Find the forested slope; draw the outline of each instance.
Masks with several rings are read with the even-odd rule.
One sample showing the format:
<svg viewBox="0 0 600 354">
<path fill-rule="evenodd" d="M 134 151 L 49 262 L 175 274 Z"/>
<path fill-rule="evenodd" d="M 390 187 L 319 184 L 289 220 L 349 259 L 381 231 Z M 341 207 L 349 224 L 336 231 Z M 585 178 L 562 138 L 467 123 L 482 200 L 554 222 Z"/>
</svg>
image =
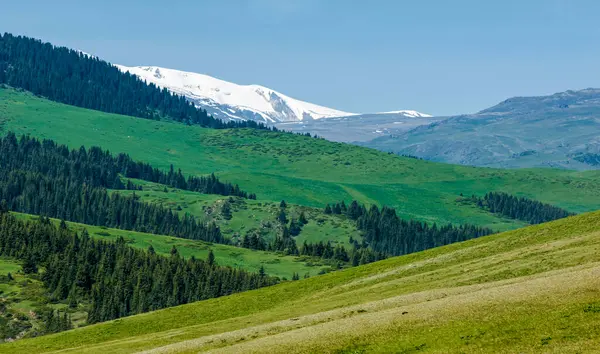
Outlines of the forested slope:
<svg viewBox="0 0 600 354">
<path fill-rule="evenodd" d="M 57 102 L 112 113 L 116 113 L 154 120 L 165 119 L 212 128 L 220 128 L 249 127 L 267 129 L 264 125 L 251 121 L 230 122 L 226 123 L 207 114 L 205 110 L 197 108 L 183 97 L 171 93 L 152 84 L 148 84 L 130 73 L 123 73 L 109 63 L 87 54 L 63 47 L 59 47 L 32 38 L 0 33 L 0 84 L 5 84 L 24 89 Z"/>
</svg>

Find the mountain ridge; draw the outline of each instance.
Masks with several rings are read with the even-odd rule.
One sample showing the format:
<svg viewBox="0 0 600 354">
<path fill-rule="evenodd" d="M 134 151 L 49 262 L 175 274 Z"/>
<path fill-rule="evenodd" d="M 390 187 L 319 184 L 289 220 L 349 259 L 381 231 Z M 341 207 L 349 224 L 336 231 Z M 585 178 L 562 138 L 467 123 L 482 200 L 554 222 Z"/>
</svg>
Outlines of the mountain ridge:
<svg viewBox="0 0 600 354">
<path fill-rule="evenodd" d="M 439 121 L 417 127 L 399 134 L 376 138 L 362 145 L 380 150 L 413 155 L 440 162 L 479 166 L 519 168 L 517 167 L 553 167 L 582 170 L 599 168 L 593 163 L 600 152 L 600 141 L 596 133 L 600 128 L 600 89 L 588 89 L 575 91 L 570 90 L 546 96 L 520 97 L 513 97 L 503 101 L 496 105 L 473 114 L 439 117 Z"/>
<path fill-rule="evenodd" d="M 293 98 L 277 91 L 261 85 L 240 85 L 213 77 L 208 75 L 154 66 L 135 66 L 131 67 L 115 64 L 113 65 L 123 72 L 128 72 L 147 82 L 169 90 L 185 97 L 197 106 L 206 110 L 210 114 L 217 118 L 227 120 L 253 120 L 266 123 L 297 122 L 343 117 L 353 117 L 361 114 L 342 111 Z M 383 112 L 381 114 L 393 113 L 415 118 L 424 118 L 432 116 L 413 110 L 397 110 L 399 111 Z"/>
</svg>

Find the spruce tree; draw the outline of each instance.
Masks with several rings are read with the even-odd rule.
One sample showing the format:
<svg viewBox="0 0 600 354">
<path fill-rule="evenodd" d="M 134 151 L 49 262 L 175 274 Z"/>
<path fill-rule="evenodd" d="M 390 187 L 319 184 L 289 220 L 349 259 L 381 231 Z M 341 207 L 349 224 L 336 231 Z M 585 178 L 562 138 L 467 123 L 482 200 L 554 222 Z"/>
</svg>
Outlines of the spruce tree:
<svg viewBox="0 0 600 354">
<path fill-rule="evenodd" d="M 225 201 L 221 209 L 221 214 L 225 220 L 231 220 L 232 218 L 232 216 L 231 205 L 229 201 Z"/>
<path fill-rule="evenodd" d="M 282 208 L 279 212 L 277 219 L 281 224 L 287 224 L 287 217 L 285 212 Z"/>
<path fill-rule="evenodd" d="M 33 255 L 29 254 L 25 259 L 22 266 L 22 270 L 24 274 L 34 274 L 38 273 L 38 269 L 37 264 Z"/>
<path fill-rule="evenodd" d="M 212 250 L 213 249 L 210 249 L 207 258 L 207 264 L 210 266 L 216 265 L 215 256 Z"/>
</svg>

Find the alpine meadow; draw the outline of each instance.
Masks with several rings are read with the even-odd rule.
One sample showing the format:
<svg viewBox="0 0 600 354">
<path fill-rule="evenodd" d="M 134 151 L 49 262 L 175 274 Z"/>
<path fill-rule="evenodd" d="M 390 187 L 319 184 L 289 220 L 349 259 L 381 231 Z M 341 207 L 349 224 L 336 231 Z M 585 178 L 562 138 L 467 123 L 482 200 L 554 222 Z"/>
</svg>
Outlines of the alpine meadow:
<svg viewBox="0 0 600 354">
<path fill-rule="evenodd" d="M 495 52 L 494 46 L 455 48 L 427 31 L 475 35 L 467 20 L 434 18 L 427 30 L 409 16 L 400 22 L 381 11 L 406 14 L 423 8 L 418 4 L 343 4 L 291 1 L 279 4 L 255 1 L 225 4 L 172 4 L 172 15 L 160 17 L 162 32 L 144 25 L 161 12 L 151 1 L 125 21 L 132 26 L 119 40 L 112 37 L 133 4 L 108 1 L 105 5 L 39 6 L 51 19 L 48 23 L 34 13 L 30 22 L 16 21 L 25 12 L 21 4 L 10 3 L 0 21 L 22 33 L 34 33 L 45 27 L 59 45 L 24 35 L 0 32 L 0 353 L 595 353 L 600 349 L 600 170 L 596 161 L 600 153 L 600 89 L 585 89 L 546 96 L 510 98 L 478 113 L 436 115 L 426 114 L 492 102 L 491 93 L 538 91 L 509 79 L 513 69 L 526 80 L 525 64 L 510 66 L 474 54 Z M 480 36 L 494 37 L 512 63 L 528 63 L 514 47 L 530 45 L 520 35 L 507 45 L 484 25 Z M 228 78 L 264 77 L 264 82 L 296 92 L 291 96 L 262 85 L 233 83 L 204 73 L 215 71 Z M 431 110 L 385 109 L 385 100 L 397 105 L 409 99 L 431 103 Z M 453 64 L 465 76 L 441 97 L 439 89 L 448 87 L 436 70 L 455 75 Z M 459 4 L 453 9 L 441 4 L 445 18 L 468 8 L 470 20 L 489 12 Z M 560 68 L 542 91 L 575 82 Z M 448 52 L 445 58 L 416 50 L 432 41 Z M 499 70 L 495 83 L 475 77 L 479 69 Z M 324 106 L 326 101 L 347 103 L 346 110 Z M 185 21 L 194 12 L 203 12 L 203 21 Z M 295 47 L 304 36 L 313 38 L 313 45 Z M 497 28 L 523 23 L 511 16 Z M 402 41 L 413 43 L 410 52 L 395 48 Z M 364 34 L 339 19 L 366 26 Z M 331 24 L 316 19 L 329 12 Z M 229 38 L 231 46 L 223 46 L 217 38 Z M 320 104 L 298 99 L 303 93 Z M 377 22 L 370 11 L 379 5 Z M 577 28 L 591 34 L 591 24 Z M 550 51 L 544 42 L 533 47 Z"/>
</svg>

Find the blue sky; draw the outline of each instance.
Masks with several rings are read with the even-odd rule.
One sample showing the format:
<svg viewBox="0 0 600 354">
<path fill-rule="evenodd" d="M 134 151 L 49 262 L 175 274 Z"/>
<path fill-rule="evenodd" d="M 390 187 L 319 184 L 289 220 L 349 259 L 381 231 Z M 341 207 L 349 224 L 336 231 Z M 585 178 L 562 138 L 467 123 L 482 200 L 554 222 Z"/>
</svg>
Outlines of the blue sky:
<svg viewBox="0 0 600 354">
<path fill-rule="evenodd" d="M 483 109 L 511 96 L 548 94 L 569 89 L 600 87 L 598 60 L 600 53 L 600 2 L 592 0 L 509 0 L 497 1 L 453 0 L 388 0 L 262 0 L 146 1 L 106 0 L 93 2 L 73 0 L 6 0 L 0 6 L 0 31 L 26 35 L 93 53 L 109 61 L 126 65 L 153 65 L 203 73 L 241 84 L 261 84 L 296 98 L 351 112 L 367 112 L 413 109 L 438 115 L 469 113 Z"/>
</svg>

